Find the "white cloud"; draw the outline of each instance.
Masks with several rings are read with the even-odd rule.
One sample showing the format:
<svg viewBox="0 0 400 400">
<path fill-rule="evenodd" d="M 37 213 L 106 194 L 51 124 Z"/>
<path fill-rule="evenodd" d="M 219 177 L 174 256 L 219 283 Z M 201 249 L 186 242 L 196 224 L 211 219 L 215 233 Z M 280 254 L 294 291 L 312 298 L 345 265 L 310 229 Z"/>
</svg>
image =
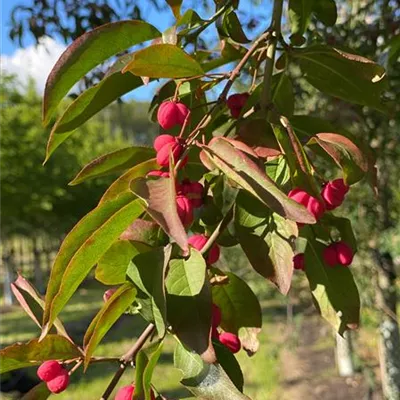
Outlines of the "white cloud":
<svg viewBox="0 0 400 400">
<path fill-rule="evenodd" d="M 46 80 L 52 68 L 65 49 L 65 45 L 59 43 L 49 37 L 43 37 L 37 47 L 33 45 L 22 49 L 18 49 L 11 55 L 1 55 L 1 70 L 7 73 L 16 75 L 18 80 L 22 85 L 26 85 L 29 79 L 30 78 L 34 80 L 38 91 L 41 94 L 44 90 Z"/>
</svg>

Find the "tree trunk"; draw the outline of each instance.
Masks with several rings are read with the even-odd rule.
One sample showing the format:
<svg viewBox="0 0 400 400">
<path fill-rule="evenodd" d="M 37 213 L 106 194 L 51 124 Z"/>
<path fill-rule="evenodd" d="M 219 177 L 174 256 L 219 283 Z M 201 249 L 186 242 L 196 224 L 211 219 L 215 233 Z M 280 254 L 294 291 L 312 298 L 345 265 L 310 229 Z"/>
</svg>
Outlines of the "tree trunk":
<svg viewBox="0 0 400 400">
<path fill-rule="evenodd" d="M 381 311 L 381 317 L 379 329 L 380 337 L 379 343 L 380 363 L 382 379 L 382 387 L 385 398 L 389 400 L 400 400 L 400 338 L 396 307 L 397 305 L 396 287 L 395 283 L 396 279 L 396 274 L 392 257 L 389 253 L 382 254 L 375 250 L 375 257 L 378 267 L 378 281 L 377 304 Z"/>
<path fill-rule="evenodd" d="M 336 333 L 336 360 L 338 372 L 340 377 L 346 377 L 353 376 L 355 372 L 354 370 L 353 353 L 353 348 L 352 343 L 351 332 L 347 330 L 344 332 L 343 337 Z"/>
</svg>

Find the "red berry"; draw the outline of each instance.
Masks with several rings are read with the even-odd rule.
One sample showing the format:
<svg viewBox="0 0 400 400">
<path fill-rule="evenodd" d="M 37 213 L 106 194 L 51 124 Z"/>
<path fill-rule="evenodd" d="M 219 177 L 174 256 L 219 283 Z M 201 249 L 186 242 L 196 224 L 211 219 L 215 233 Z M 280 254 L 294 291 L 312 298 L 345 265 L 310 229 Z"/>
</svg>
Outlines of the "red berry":
<svg viewBox="0 0 400 400">
<path fill-rule="evenodd" d="M 61 373 L 51 380 L 47 382 L 47 386 L 49 390 L 53 393 L 57 394 L 62 392 L 68 387 L 69 383 L 69 375 L 67 370 L 63 369 L 62 369 Z"/>
<path fill-rule="evenodd" d="M 160 177 L 169 178 L 170 176 L 169 172 L 165 172 L 160 170 L 154 170 L 147 173 L 147 177 L 151 176 Z"/>
<path fill-rule="evenodd" d="M 132 400 L 132 399 L 135 389 L 134 385 L 128 385 L 119 389 L 116 395 L 115 400 Z"/>
<path fill-rule="evenodd" d="M 192 224 L 194 218 L 193 213 L 193 207 L 191 202 L 186 196 L 182 195 L 178 195 L 176 198 L 177 210 L 179 217 L 181 220 L 184 226 L 188 226 Z"/>
<path fill-rule="evenodd" d="M 177 125 L 182 126 L 186 118 L 189 113 L 187 106 L 182 103 L 178 103 L 170 101 L 165 101 L 159 107 L 157 115 L 157 119 L 160 125 L 164 129 L 170 129 Z"/>
<path fill-rule="evenodd" d="M 169 156 L 171 150 L 172 152 L 173 158 L 175 163 L 177 163 L 184 150 L 183 146 L 180 143 L 176 142 L 174 143 L 169 143 L 163 146 L 157 153 L 156 160 L 159 165 L 163 167 L 169 167 Z"/>
<path fill-rule="evenodd" d="M 208 239 L 205 235 L 197 234 L 195 234 L 188 239 L 188 243 L 193 247 L 200 251 L 202 250 Z M 207 259 L 206 260 L 207 264 L 211 265 L 217 261 L 218 261 L 220 254 L 220 250 L 218 245 L 214 243 L 210 250 L 209 250 Z"/>
<path fill-rule="evenodd" d="M 202 206 L 203 204 L 203 196 L 204 188 L 202 184 L 198 182 L 191 182 L 187 180 L 184 180 L 180 186 L 180 190 L 190 199 L 194 208 L 198 208 Z"/>
<path fill-rule="evenodd" d="M 111 288 L 113 289 L 108 289 L 108 290 L 104 292 L 103 297 L 104 302 L 107 302 L 112 296 L 116 291 L 118 289 L 114 288 Z"/>
<path fill-rule="evenodd" d="M 219 334 L 219 339 L 221 343 L 227 347 L 232 353 L 236 353 L 240 351 L 241 347 L 241 343 L 239 337 L 236 335 L 232 333 L 226 332 Z"/>
<path fill-rule="evenodd" d="M 299 270 L 305 270 L 305 258 L 303 253 L 302 253 L 294 256 L 293 259 L 294 269 Z"/>
<path fill-rule="evenodd" d="M 53 360 L 48 360 L 41 364 L 37 371 L 37 375 L 42 381 L 47 382 L 51 380 L 57 376 L 62 373 L 63 369 L 62 365 L 57 361 Z"/>
<path fill-rule="evenodd" d="M 345 242 L 341 241 L 337 242 L 335 245 L 337 256 L 338 263 L 344 266 L 348 266 L 352 263 L 354 255 L 352 250 Z"/>
<path fill-rule="evenodd" d="M 157 136 L 154 142 L 153 146 L 154 148 L 157 152 L 161 150 L 161 148 L 170 143 L 172 144 L 177 142 L 177 138 L 171 135 L 166 134 L 162 134 L 162 135 Z"/>
<path fill-rule="evenodd" d="M 343 179 L 337 179 L 327 183 L 322 190 L 321 195 L 324 200 L 327 209 L 332 210 L 338 207 L 343 203 L 345 196 L 349 190 L 349 186 L 345 184 Z"/>
<path fill-rule="evenodd" d="M 332 244 L 328 246 L 323 250 L 323 258 L 326 264 L 332 267 L 339 263 L 338 262 L 336 247 L 335 244 Z"/>
<path fill-rule="evenodd" d="M 247 101 L 250 95 L 247 93 L 237 93 L 239 94 L 234 94 L 230 96 L 227 100 L 227 105 L 230 110 L 232 117 L 237 119 L 239 117 L 243 107 Z"/>
<path fill-rule="evenodd" d="M 312 196 L 302 189 L 296 188 L 289 192 L 288 197 L 300 204 L 306 207 L 309 212 L 318 220 L 323 214 L 325 210 L 324 204 L 314 197 Z"/>
<path fill-rule="evenodd" d="M 213 304 L 212 307 L 212 325 L 213 327 L 217 327 L 220 325 L 222 318 L 221 310 L 220 309 L 217 305 Z"/>
</svg>

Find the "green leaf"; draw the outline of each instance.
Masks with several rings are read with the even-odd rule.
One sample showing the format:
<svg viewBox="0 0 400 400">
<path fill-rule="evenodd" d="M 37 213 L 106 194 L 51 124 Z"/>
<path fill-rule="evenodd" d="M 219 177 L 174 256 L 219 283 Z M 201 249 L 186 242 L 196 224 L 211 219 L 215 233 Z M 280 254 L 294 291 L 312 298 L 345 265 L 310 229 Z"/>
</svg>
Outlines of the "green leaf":
<svg viewBox="0 0 400 400">
<path fill-rule="evenodd" d="M 142 76 L 146 76 L 152 78 L 178 78 L 191 77 L 199 75 L 201 76 L 205 73 L 199 63 L 188 54 L 175 45 L 169 44 L 155 44 L 144 49 L 137 51 L 134 55 L 133 59 L 123 70 L 124 73 L 128 71 L 135 75 Z"/>
<path fill-rule="evenodd" d="M 296 45 L 300 45 L 304 43 L 304 38 L 301 38 L 307 29 L 309 24 L 314 0 L 289 0 L 289 11 L 288 9 L 289 16 L 290 26 L 292 34 L 291 39 L 292 43 Z"/>
<path fill-rule="evenodd" d="M 110 185 L 100 200 L 99 204 L 114 199 L 124 193 L 130 192 L 129 186 L 131 181 L 137 178 L 146 176 L 147 173 L 153 170 L 158 170 L 160 166 L 156 163 L 156 159 L 151 159 L 134 166 L 128 170 Z"/>
<path fill-rule="evenodd" d="M 176 19 L 178 20 L 180 16 L 180 12 L 181 6 L 183 0 L 165 0 L 171 9 Z"/>
<path fill-rule="evenodd" d="M 220 211 L 223 216 L 224 216 L 231 210 L 235 203 L 239 190 L 238 188 L 232 186 L 227 179 L 226 175 L 219 175 L 212 186 L 213 198 L 215 204 Z"/>
<path fill-rule="evenodd" d="M 233 353 L 225 346 L 218 342 L 214 342 L 214 347 L 217 357 L 218 362 L 225 371 L 232 382 L 240 392 L 244 392 L 243 391 L 244 380 L 240 365 L 237 360 Z"/>
<path fill-rule="evenodd" d="M 59 313 L 71 297 L 92 268 L 117 239 L 124 230 L 145 210 L 140 200 L 132 201 L 130 193 L 126 196 L 121 196 L 115 200 L 109 201 L 97 207 L 78 222 L 64 240 L 58 253 L 53 265 L 46 293 L 43 329 L 41 339 L 45 336 Z"/>
<path fill-rule="evenodd" d="M 272 101 L 276 107 L 280 114 L 284 115 L 288 117 L 292 116 L 294 111 L 294 100 L 293 87 L 292 82 L 290 78 L 285 72 L 281 72 L 272 76 Z"/>
<path fill-rule="evenodd" d="M 212 363 L 216 361 L 215 353 L 211 341 L 211 318 L 212 300 L 210 286 L 207 279 L 200 293 L 194 296 L 188 295 L 185 296 L 181 295 L 180 288 L 176 281 L 179 277 L 175 274 L 169 273 L 166 280 L 167 296 L 167 317 L 176 336 L 189 348 L 193 350 L 201 356 L 203 360 L 208 363 Z"/>
<path fill-rule="evenodd" d="M 359 323 L 360 303 L 359 294 L 351 272 L 350 268 L 342 267 L 333 268 L 325 265 L 322 260 L 322 256 L 324 245 L 315 240 L 311 231 L 308 231 L 308 238 L 305 253 L 305 270 L 316 307 L 321 314 L 339 333 L 343 333 L 347 328 L 353 329 L 358 327 Z M 307 226 L 305 229 L 310 230 Z"/>
<path fill-rule="evenodd" d="M 287 197 L 275 184 L 257 164 L 241 151 L 237 149 L 224 138 L 218 137 L 211 140 L 208 146 L 202 146 L 203 150 L 201 154 L 203 162 L 205 156 L 209 161 L 223 172 L 230 178 L 274 211 L 279 214 L 294 221 L 304 223 L 315 223 L 314 217 L 302 206 Z"/>
<path fill-rule="evenodd" d="M 140 350 L 136 357 L 135 374 L 135 393 L 133 398 L 134 400 L 141 399 L 148 400 L 152 400 L 151 393 L 151 383 L 153 372 L 156 366 L 162 351 L 163 343 L 164 342 L 160 341 L 152 344 Z"/>
<path fill-rule="evenodd" d="M 47 387 L 47 386 L 46 382 L 41 382 L 35 386 L 21 397 L 20 400 L 46 400 L 51 394 L 50 390 Z"/>
<path fill-rule="evenodd" d="M 155 152 L 153 148 L 132 146 L 127 148 L 121 149 L 101 156 L 95 159 L 85 166 L 69 184 L 73 186 L 81 183 L 87 180 L 122 171 L 135 166 L 138 164 L 153 158 L 155 156 Z"/>
<path fill-rule="evenodd" d="M 38 339 L 34 339 L 26 343 L 17 343 L 0 350 L 0 373 L 4 373 L 13 370 L 31 366 L 38 365 L 47 360 L 64 360 L 81 357 L 82 355 L 78 347 L 65 337 L 57 335 L 48 335 L 41 341 Z"/>
<path fill-rule="evenodd" d="M 96 348 L 106 334 L 115 323 L 121 316 L 132 304 L 136 297 L 137 292 L 135 287 L 130 283 L 125 283 L 124 285 L 118 288 L 108 301 L 106 301 L 101 309 L 94 318 L 86 331 L 83 342 L 85 351 L 85 361 L 84 359 L 85 370 L 88 366 L 91 358 Z"/>
<path fill-rule="evenodd" d="M 395 64 L 399 57 L 400 53 L 400 36 L 395 36 L 390 42 L 389 44 L 389 48 L 388 63 L 391 64 Z"/>
<path fill-rule="evenodd" d="M 175 240 L 178 245 L 186 255 L 188 252 L 188 240 L 186 232 L 178 215 L 176 205 L 176 201 L 175 182 L 174 178 L 160 178 L 156 180 L 139 178 L 132 181 L 130 185 L 131 191 L 140 198 L 144 200 L 146 204 L 146 209 L 149 214 L 162 228 L 169 236 Z"/>
<path fill-rule="evenodd" d="M 130 262 L 133 257 L 140 253 L 139 249 L 132 242 L 124 240 L 117 240 L 103 255 L 99 260 L 95 270 L 95 278 L 100 282 L 106 285 L 114 285 L 123 284 L 126 280 L 126 273 Z"/>
<path fill-rule="evenodd" d="M 224 14 L 223 23 L 223 34 L 238 43 L 249 43 L 249 39 L 246 36 L 243 30 L 240 22 L 235 12 L 233 10 Z"/>
<path fill-rule="evenodd" d="M 135 246 L 142 249 L 144 245 L 144 247 L 155 247 L 160 245 L 167 244 L 168 240 L 166 236 L 157 223 L 143 219 L 137 219 L 121 234 L 120 239 L 122 240 L 126 240 L 134 242 Z M 143 250 L 139 251 L 143 253 Z"/>
<path fill-rule="evenodd" d="M 229 282 L 222 285 L 216 285 L 212 287 L 212 292 L 213 302 L 221 309 L 222 317 L 221 327 L 226 331 L 237 334 L 241 328 L 260 328 L 262 325 L 262 313 L 259 301 L 247 283 L 231 272 L 224 271 L 223 274 L 229 277 Z M 212 271 L 218 271 L 214 269 Z"/>
<path fill-rule="evenodd" d="M 363 179 L 368 171 L 369 165 L 367 158 L 363 154 L 357 145 L 353 143 L 350 139 L 342 135 L 334 133 L 317 133 L 312 141 L 316 142 L 336 163 L 343 171 L 343 176 L 345 181 L 349 186 Z"/>
<path fill-rule="evenodd" d="M 308 82 L 322 92 L 342 99 L 349 102 L 362 105 L 369 106 L 383 112 L 387 112 L 387 107 L 382 101 L 380 97 L 387 85 L 387 81 L 384 68 L 370 60 L 357 55 L 346 53 L 338 49 L 320 45 L 315 45 L 307 48 L 294 50 L 290 55 L 297 60 Z"/>
<path fill-rule="evenodd" d="M 302 143 L 305 143 L 309 140 L 310 136 L 313 136 L 318 133 L 323 132 L 335 132 L 335 126 L 328 121 L 320 118 L 302 115 L 296 115 L 290 118 L 290 122 L 297 135 L 301 138 Z"/>
<path fill-rule="evenodd" d="M 293 270 L 294 243 L 295 239 L 298 235 L 298 229 L 296 223 L 285 219 L 276 214 L 267 215 L 263 215 L 259 213 L 260 206 L 256 207 L 254 200 L 242 193 L 238 198 L 237 206 L 235 216 L 236 235 L 242 248 L 254 269 L 261 275 L 273 282 L 283 294 L 287 294 L 290 288 Z"/>
<path fill-rule="evenodd" d="M 183 372 L 183 378 L 180 382 L 198 398 L 206 400 L 251 400 L 239 391 L 232 382 L 222 367 L 218 364 L 207 364 L 195 353 L 185 349 L 182 344 L 177 343 L 174 354 L 174 366 Z"/>
<path fill-rule="evenodd" d="M 53 68 L 47 80 L 44 96 L 43 107 L 43 121 L 47 126 L 56 109 L 63 98 L 68 92 L 78 81 L 95 67 L 112 56 L 142 42 L 151 40 L 161 35 L 157 29 L 148 23 L 141 21 L 128 20 L 106 24 L 84 34 L 74 41 L 61 56 Z"/>
<path fill-rule="evenodd" d="M 11 288 L 14 295 L 22 307 L 32 320 L 41 328 L 41 322 L 43 319 L 43 312 L 45 303 L 40 295 L 29 281 L 22 277 L 22 275 L 18 274 L 18 277 L 15 282 L 11 283 Z M 57 318 L 54 323 L 54 326 L 58 334 L 67 338 L 70 339 L 61 321 Z"/>
<path fill-rule="evenodd" d="M 169 286 L 168 290 L 169 294 L 180 296 L 194 296 L 199 294 L 204 284 L 206 273 L 206 263 L 201 253 L 194 248 L 191 248 L 190 256 L 187 260 L 183 259 L 177 259 L 171 260 L 168 276 L 168 280 Z"/>
<path fill-rule="evenodd" d="M 336 5 L 335 0 L 318 0 L 313 2 L 313 10 L 318 20 L 320 20 L 324 25 L 329 26 L 334 26 L 336 22 L 337 18 L 337 9 Z"/>
<path fill-rule="evenodd" d="M 349 219 L 341 217 L 336 217 L 330 213 L 326 213 L 323 218 L 323 222 L 328 222 L 330 226 L 336 228 L 340 235 L 340 239 L 349 245 L 352 249 L 354 255 L 357 251 L 357 241 L 353 231 L 351 222 Z"/>
<path fill-rule="evenodd" d="M 166 307 L 165 278 L 166 270 L 171 254 L 171 246 L 169 245 L 164 248 L 158 248 L 145 253 L 139 254 L 133 258 L 128 268 L 127 275 L 139 289 L 149 297 L 152 316 L 158 333 L 159 338 L 164 338 L 166 331 Z"/>
<path fill-rule="evenodd" d="M 266 171 L 269 177 L 279 186 L 284 186 L 290 179 L 290 172 L 288 164 L 284 156 L 280 156 L 269 162 L 266 165 Z"/>
<path fill-rule="evenodd" d="M 111 68 L 107 72 L 103 79 L 99 83 L 88 89 L 81 94 L 72 102 L 53 126 L 47 145 L 45 162 L 49 159 L 52 154 L 67 138 L 73 134 L 75 130 L 108 105 L 119 98 L 123 95 L 143 85 L 142 78 L 129 74 L 122 74 L 121 70 L 133 56 L 129 53 L 119 58 Z"/>
</svg>

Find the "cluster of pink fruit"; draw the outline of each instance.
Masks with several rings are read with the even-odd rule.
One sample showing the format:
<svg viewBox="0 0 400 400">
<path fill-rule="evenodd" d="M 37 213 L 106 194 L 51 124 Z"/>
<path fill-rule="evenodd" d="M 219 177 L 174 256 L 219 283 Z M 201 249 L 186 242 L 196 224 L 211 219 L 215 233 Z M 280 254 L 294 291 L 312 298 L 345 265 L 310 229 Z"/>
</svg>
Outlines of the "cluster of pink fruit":
<svg viewBox="0 0 400 400">
<path fill-rule="evenodd" d="M 316 220 L 320 219 L 326 210 L 332 210 L 340 206 L 343 202 L 346 195 L 349 190 L 349 186 L 344 183 L 343 179 L 337 179 L 327 183 L 322 189 L 321 194 L 322 201 L 312 196 L 305 191 L 299 188 L 295 188 L 289 192 L 288 197 L 301 204 L 312 214 L 313 214 Z M 323 252 L 323 258 L 326 264 L 332 267 L 337 265 L 348 266 L 352 263 L 353 257 L 353 252 L 349 245 L 342 241 L 332 243 L 325 248 Z M 294 268 L 298 270 L 305 270 L 305 258 L 303 253 L 297 255 L 293 258 Z"/>
<path fill-rule="evenodd" d="M 135 386 L 134 384 L 130 384 L 119 389 L 116 395 L 115 400 L 132 400 L 133 397 L 135 393 Z M 151 390 L 151 400 L 155 400 L 155 396 L 153 390 Z"/>
<path fill-rule="evenodd" d="M 217 340 L 226 347 L 234 354 L 240 351 L 241 347 L 241 342 L 239 338 L 236 334 L 229 332 L 224 332 L 220 333 L 218 330 L 219 325 L 221 324 L 222 316 L 220 308 L 217 305 L 213 304 L 212 313 L 212 337 Z"/>
<path fill-rule="evenodd" d="M 69 381 L 69 375 L 68 371 L 64 368 L 62 364 L 55 360 L 46 361 L 38 368 L 37 373 L 38 377 L 47 384 L 48 389 L 53 393 L 57 394 L 62 392 L 68 387 Z"/>
</svg>

